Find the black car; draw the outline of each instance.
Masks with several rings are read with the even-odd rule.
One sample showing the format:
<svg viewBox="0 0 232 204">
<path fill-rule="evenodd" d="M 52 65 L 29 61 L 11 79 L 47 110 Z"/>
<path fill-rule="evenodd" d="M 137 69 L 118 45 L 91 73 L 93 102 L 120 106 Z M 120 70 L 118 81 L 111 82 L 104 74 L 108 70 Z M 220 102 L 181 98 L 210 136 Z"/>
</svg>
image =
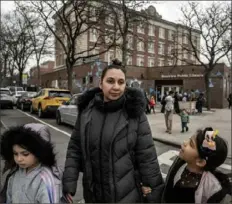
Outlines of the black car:
<svg viewBox="0 0 232 204">
<path fill-rule="evenodd" d="M 16 107 L 24 111 L 25 110 L 29 110 L 31 105 L 31 99 L 35 97 L 37 93 L 35 92 L 26 92 L 22 94 L 18 99 L 16 105 Z"/>
</svg>

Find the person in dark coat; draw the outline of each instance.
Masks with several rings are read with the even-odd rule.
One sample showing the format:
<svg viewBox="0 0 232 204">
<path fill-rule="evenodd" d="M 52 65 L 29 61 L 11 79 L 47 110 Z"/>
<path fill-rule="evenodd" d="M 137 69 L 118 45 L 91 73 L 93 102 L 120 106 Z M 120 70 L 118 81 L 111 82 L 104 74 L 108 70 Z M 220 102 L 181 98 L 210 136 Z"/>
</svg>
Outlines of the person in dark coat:
<svg viewBox="0 0 232 204">
<path fill-rule="evenodd" d="M 178 92 L 175 92 L 174 99 L 174 109 L 176 114 L 179 114 L 180 113 L 179 104 L 179 99 Z"/>
<path fill-rule="evenodd" d="M 197 111 L 198 109 L 198 113 L 202 113 L 202 109 L 204 104 L 204 94 L 202 93 L 200 93 L 199 97 L 197 98 L 196 107 Z"/>
<path fill-rule="evenodd" d="M 228 98 L 227 99 L 229 106 L 228 104 L 229 110 L 231 108 L 232 100 L 232 93 L 230 93 Z"/>
<path fill-rule="evenodd" d="M 166 103 L 165 99 L 167 96 L 167 95 L 165 92 L 163 98 L 162 96 L 161 105 L 162 105 L 161 109 L 161 113 L 164 113 L 165 111 L 165 107 Z"/>
<path fill-rule="evenodd" d="M 144 202 L 144 198 L 148 202 L 160 203 L 164 185 L 150 128 L 144 109 L 145 105 L 144 96 L 140 89 L 125 87 L 125 70 L 119 62 L 114 61 L 113 64 L 105 68 L 102 73 L 100 84 L 100 88 L 94 88 L 82 94 L 78 100 L 78 107 L 79 115 L 68 145 L 63 180 L 63 193 L 69 198 L 75 195 L 79 173 L 83 170 L 83 186 L 84 198 L 86 203 L 129 203 Z M 151 187 L 151 192 L 144 197 L 141 184 L 145 187 Z"/>
</svg>

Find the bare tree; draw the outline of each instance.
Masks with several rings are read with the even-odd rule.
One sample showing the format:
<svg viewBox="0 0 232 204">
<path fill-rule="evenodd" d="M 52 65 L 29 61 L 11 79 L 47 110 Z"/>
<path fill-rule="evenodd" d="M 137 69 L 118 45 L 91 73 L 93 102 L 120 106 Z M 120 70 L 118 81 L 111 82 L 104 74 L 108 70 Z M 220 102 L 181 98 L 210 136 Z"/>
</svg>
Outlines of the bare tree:
<svg viewBox="0 0 232 204">
<path fill-rule="evenodd" d="M 7 14 L 7 15 L 2 22 L 2 24 L 4 27 L 6 31 L 7 36 L 6 36 L 4 41 L 8 46 L 9 44 L 8 48 L 12 57 L 15 66 L 19 74 L 19 85 L 22 85 L 22 76 L 29 58 L 32 54 L 33 53 L 32 44 L 29 36 L 28 35 L 28 24 L 22 16 L 15 10 L 11 13 Z"/>
<path fill-rule="evenodd" d="M 34 12 L 33 8 L 29 7 L 31 6 L 25 2 L 17 1 L 15 1 L 17 11 L 20 12 L 20 13 L 28 24 L 28 34 L 31 39 L 32 45 L 34 50 L 33 55 L 35 56 L 37 68 L 37 76 L 39 83 L 38 85 L 41 86 L 40 67 L 40 61 L 43 56 L 47 56 L 52 54 L 51 36 L 52 34 L 38 13 Z"/>
<path fill-rule="evenodd" d="M 188 2 L 187 6 L 181 8 L 183 16 L 183 20 L 180 22 L 185 26 L 185 33 L 182 33 L 183 37 L 186 37 L 188 41 L 188 46 L 176 42 L 178 48 L 175 50 L 174 55 L 177 60 L 183 61 L 187 64 L 195 66 L 196 62 L 182 58 L 182 54 L 185 53 L 189 55 L 193 55 L 196 60 L 204 69 L 204 77 L 206 93 L 207 105 L 208 110 L 212 109 L 211 108 L 211 98 L 209 85 L 211 73 L 214 68 L 219 61 L 225 57 L 231 50 L 232 46 L 231 41 L 224 44 L 224 37 L 228 35 L 231 30 L 231 18 L 230 14 L 231 8 L 230 4 L 226 2 L 220 3 L 214 2 L 205 8 L 201 8 L 199 3 L 195 2 Z M 196 39 L 194 33 L 196 29 L 200 31 L 202 40 L 200 45 L 197 45 Z"/>
<path fill-rule="evenodd" d="M 113 19 L 117 34 L 120 38 L 118 42 L 117 41 L 117 46 L 122 52 L 122 63 L 126 66 L 127 64 L 128 54 L 132 53 L 134 41 L 135 37 L 136 38 L 138 43 L 140 40 L 139 36 L 134 32 L 134 28 L 138 26 L 142 30 L 145 32 L 146 27 L 149 23 L 148 24 L 149 17 L 154 16 L 159 18 L 160 16 L 155 13 L 149 13 L 149 10 L 144 10 L 140 9 L 143 8 L 145 4 L 149 2 L 150 1 L 124 0 L 118 0 L 114 1 L 110 0 L 106 0 L 107 2 L 108 18 L 112 18 Z M 147 47 L 149 40 L 142 39 L 141 42 L 143 43 L 144 47 Z"/>
<path fill-rule="evenodd" d="M 98 55 L 108 51 L 111 47 L 115 46 L 116 41 L 115 36 L 112 36 L 111 40 L 108 42 L 105 41 L 105 37 L 109 35 L 105 30 L 102 24 L 104 17 L 104 13 L 105 9 L 101 1 L 83 0 L 85 1 L 68 1 L 63 0 L 59 1 L 31 1 L 31 3 L 40 15 L 55 38 L 57 43 L 56 45 L 56 52 L 60 51 L 65 54 L 65 66 L 67 71 L 68 83 L 68 87 L 72 92 L 72 83 L 73 67 L 78 61 L 87 59 Z M 96 40 L 92 46 L 81 46 L 88 40 L 83 37 L 88 36 L 87 33 L 95 30 L 97 34 Z M 98 53 L 91 53 L 95 48 L 101 46 L 102 50 Z M 59 51 L 57 48 L 59 46 Z M 52 18 L 54 21 L 53 23 Z"/>
</svg>

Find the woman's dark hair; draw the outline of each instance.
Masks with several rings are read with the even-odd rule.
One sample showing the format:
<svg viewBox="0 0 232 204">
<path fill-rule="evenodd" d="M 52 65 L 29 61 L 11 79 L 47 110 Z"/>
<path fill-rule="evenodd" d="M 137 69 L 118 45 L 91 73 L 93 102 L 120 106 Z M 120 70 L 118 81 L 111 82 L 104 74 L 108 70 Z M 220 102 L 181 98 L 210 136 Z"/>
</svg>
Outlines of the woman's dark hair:
<svg viewBox="0 0 232 204">
<path fill-rule="evenodd" d="M 126 76 L 126 70 L 124 66 L 123 67 L 122 62 L 117 59 L 113 59 L 115 60 L 112 60 L 112 64 L 108 66 L 102 71 L 101 80 L 102 81 L 106 74 L 108 70 L 113 69 L 120 69 Z"/>
<path fill-rule="evenodd" d="M 3 133 L 1 140 L 1 149 L 0 153 L 4 160 L 8 162 L 13 162 L 14 160 L 13 151 L 13 147 L 14 145 L 18 145 L 23 148 L 27 150 L 35 156 L 41 164 L 50 167 L 54 166 L 56 163 L 55 155 L 54 151 L 54 147 L 52 143 L 43 139 L 39 133 L 23 126 L 18 126 L 20 127 L 13 127 Z"/>
<path fill-rule="evenodd" d="M 206 131 L 213 131 L 213 129 L 212 127 L 208 127 L 203 130 L 199 130 L 197 131 L 196 140 L 197 147 L 199 155 L 201 158 L 206 160 L 206 165 L 204 168 L 204 169 L 209 171 L 213 171 L 218 167 L 225 162 L 228 152 L 228 148 L 226 143 L 224 139 L 217 135 L 214 140 L 216 145 L 216 150 L 211 150 L 203 147 L 202 145 L 205 138 L 205 135 Z"/>
</svg>

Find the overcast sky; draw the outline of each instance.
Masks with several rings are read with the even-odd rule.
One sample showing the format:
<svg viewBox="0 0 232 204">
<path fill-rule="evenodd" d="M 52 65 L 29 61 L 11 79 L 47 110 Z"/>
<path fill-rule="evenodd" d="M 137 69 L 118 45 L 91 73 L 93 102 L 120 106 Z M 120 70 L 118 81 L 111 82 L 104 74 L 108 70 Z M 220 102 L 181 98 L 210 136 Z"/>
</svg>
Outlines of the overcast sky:
<svg viewBox="0 0 232 204">
<path fill-rule="evenodd" d="M 179 22 L 177 21 L 181 19 L 181 14 L 180 7 L 183 5 L 187 4 L 187 1 L 154 1 L 154 2 L 147 5 L 147 6 L 152 5 L 156 8 L 157 12 L 161 15 L 163 19 L 174 22 Z M 1 13 L 4 13 L 9 11 L 13 9 L 14 7 L 14 2 L 12 1 L 1 1 Z M 202 6 L 204 7 L 208 5 L 206 4 L 211 4 L 209 3 L 213 1 L 199 1 Z M 30 60 L 30 62 L 28 65 L 29 67 L 34 65 L 33 60 Z"/>
</svg>

